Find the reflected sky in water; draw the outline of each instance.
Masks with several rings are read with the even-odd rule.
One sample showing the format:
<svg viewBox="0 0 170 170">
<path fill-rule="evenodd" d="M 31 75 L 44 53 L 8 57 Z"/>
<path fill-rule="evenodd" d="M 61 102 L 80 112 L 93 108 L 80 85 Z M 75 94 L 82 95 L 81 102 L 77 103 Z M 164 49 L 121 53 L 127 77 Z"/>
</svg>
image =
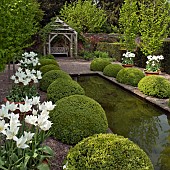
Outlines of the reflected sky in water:
<svg viewBox="0 0 170 170">
<path fill-rule="evenodd" d="M 169 159 L 170 151 L 170 119 L 168 119 L 166 114 L 162 110 L 143 100 L 135 96 L 119 87 L 104 79 L 100 77 L 96 76 L 82 76 L 77 79 L 81 86 L 85 89 L 86 95 L 94 99 L 100 103 L 104 109 L 106 113 L 110 129 L 111 129 L 113 133 L 126 137 L 138 144 L 149 156 L 153 163 L 156 170 L 170 170 L 170 157 Z"/>
</svg>

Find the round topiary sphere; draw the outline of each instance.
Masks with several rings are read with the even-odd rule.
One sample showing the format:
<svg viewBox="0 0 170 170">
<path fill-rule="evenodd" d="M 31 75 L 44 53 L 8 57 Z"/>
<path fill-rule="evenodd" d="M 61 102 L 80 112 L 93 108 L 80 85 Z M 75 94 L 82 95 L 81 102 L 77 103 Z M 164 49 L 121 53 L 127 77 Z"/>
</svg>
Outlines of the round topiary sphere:
<svg viewBox="0 0 170 170">
<path fill-rule="evenodd" d="M 124 136 L 118 136 L 115 134 L 97 134 L 95 135 L 94 135 L 84 139 L 72 148 L 70 149 L 68 154 L 66 158 L 66 169 L 85 170 L 92 170 L 90 169 L 97 170 L 154 170 L 153 166 L 150 159 L 148 157 L 146 153 L 137 145 L 128 139 L 123 137 Z"/>
<path fill-rule="evenodd" d="M 40 86 L 39 86 L 41 90 L 46 92 L 48 87 L 49 87 L 50 84 L 58 78 L 63 78 L 72 80 L 71 76 L 67 73 L 61 70 L 53 70 L 49 71 L 43 75 L 41 80 L 40 81 Z"/>
<path fill-rule="evenodd" d="M 120 83 L 126 84 L 134 86 L 137 86 L 140 80 L 144 77 L 145 77 L 144 73 L 140 70 L 136 68 L 123 68 L 125 69 L 121 69 L 118 73 L 116 77 L 116 80 Z"/>
<path fill-rule="evenodd" d="M 43 58 L 39 59 L 40 66 L 39 64 L 37 67 L 37 69 L 39 69 L 43 66 L 51 64 L 55 65 L 59 67 L 59 66 L 56 60 L 52 59 L 44 58 Z M 45 56 L 44 55 L 44 57 L 45 57 Z"/>
<path fill-rule="evenodd" d="M 103 74 L 110 77 L 116 77 L 119 71 L 124 68 L 122 65 L 118 64 L 110 64 L 106 66 L 103 71 Z"/>
<path fill-rule="evenodd" d="M 93 71 L 103 71 L 103 69 L 108 65 L 112 63 L 107 59 L 99 58 L 97 58 L 93 60 L 90 65 L 90 69 Z"/>
<path fill-rule="evenodd" d="M 166 98 L 170 97 L 170 82 L 166 79 L 165 78 L 160 76 L 153 75 L 151 76 L 147 76 L 140 80 L 139 84 L 138 82 L 138 87 L 140 91 L 149 96 L 152 96 L 160 98 Z"/>
<path fill-rule="evenodd" d="M 75 144 L 77 143 L 84 138 L 98 133 L 106 133 L 108 126 L 107 118 L 106 117 L 105 112 L 99 103 L 98 103 L 94 100 L 86 96 L 82 95 L 71 95 L 73 96 L 66 97 L 56 102 L 56 106 L 53 111 L 50 112 L 50 117 L 53 123 L 51 130 L 52 134 L 58 139 L 65 143 L 70 144 Z"/>
<path fill-rule="evenodd" d="M 43 76 L 46 72 L 53 70 L 60 70 L 60 69 L 57 65 L 49 64 L 50 65 L 45 65 L 39 68 L 41 69 L 39 69 L 42 73 Z"/>
<path fill-rule="evenodd" d="M 47 99 L 52 101 L 54 103 L 60 99 L 64 97 L 68 97 L 68 96 L 76 94 L 83 95 L 85 94 L 85 91 L 84 90 L 76 81 L 67 79 L 59 78 L 54 81 L 54 82 L 50 84 L 47 90 Z"/>
</svg>

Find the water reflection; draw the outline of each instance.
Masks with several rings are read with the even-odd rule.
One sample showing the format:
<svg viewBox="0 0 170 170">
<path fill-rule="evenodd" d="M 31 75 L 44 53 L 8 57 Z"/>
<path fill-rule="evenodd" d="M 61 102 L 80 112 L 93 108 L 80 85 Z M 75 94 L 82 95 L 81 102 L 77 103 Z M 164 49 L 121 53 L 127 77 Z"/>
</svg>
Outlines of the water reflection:
<svg viewBox="0 0 170 170">
<path fill-rule="evenodd" d="M 95 76 L 89 77 L 79 77 L 78 81 L 83 88 L 85 89 L 86 95 L 94 99 L 100 103 L 106 112 L 109 125 L 110 129 L 115 133 L 123 136 L 128 138 L 136 143 L 148 154 L 152 161 L 156 170 L 170 170 L 170 157 L 169 159 L 170 151 L 170 120 L 168 121 L 167 117 L 162 111 L 140 99 L 135 96 L 130 94 L 126 91 L 99 77 Z"/>
</svg>

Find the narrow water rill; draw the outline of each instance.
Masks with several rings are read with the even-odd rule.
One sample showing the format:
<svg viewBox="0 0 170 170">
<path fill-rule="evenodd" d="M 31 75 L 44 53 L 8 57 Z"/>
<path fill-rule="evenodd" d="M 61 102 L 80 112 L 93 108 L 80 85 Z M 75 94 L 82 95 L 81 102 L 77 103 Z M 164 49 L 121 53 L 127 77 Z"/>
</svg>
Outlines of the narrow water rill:
<svg viewBox="0 0 170 170">
<path fill-rule="evenodd" d="M 109 123 L 109 127 L 112 131 L 112 132 L 130 139 L 140 146 L 149 156 L 154 166 L 155 170 L 170 170 L 170 156 L 169 158 L 170 152 L 170 112 L 169 114 L 155 106 L 143 100 L 108 81 L 100 77 L 96 76 L 81 76 L 76 79 L 84 89 L 86 93 L 86 95 L 94 99 L 100 103 L 104 109 L 107 115 L 107 118 Z"/>
</svg>

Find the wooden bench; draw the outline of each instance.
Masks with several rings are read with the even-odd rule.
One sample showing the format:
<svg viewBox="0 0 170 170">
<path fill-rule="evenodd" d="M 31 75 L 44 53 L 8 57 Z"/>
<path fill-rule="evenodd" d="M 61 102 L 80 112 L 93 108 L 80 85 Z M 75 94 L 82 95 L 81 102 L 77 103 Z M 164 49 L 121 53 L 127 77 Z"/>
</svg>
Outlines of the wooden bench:
<svg viewBox="0 0 170 170">
<path fill-rule="evenodd" d="M 51 47 L 50 52 L 52 54 L 64 54 L 68 56 L 69 50 L 69 48 L 67 47 Z"/>
</svg>

